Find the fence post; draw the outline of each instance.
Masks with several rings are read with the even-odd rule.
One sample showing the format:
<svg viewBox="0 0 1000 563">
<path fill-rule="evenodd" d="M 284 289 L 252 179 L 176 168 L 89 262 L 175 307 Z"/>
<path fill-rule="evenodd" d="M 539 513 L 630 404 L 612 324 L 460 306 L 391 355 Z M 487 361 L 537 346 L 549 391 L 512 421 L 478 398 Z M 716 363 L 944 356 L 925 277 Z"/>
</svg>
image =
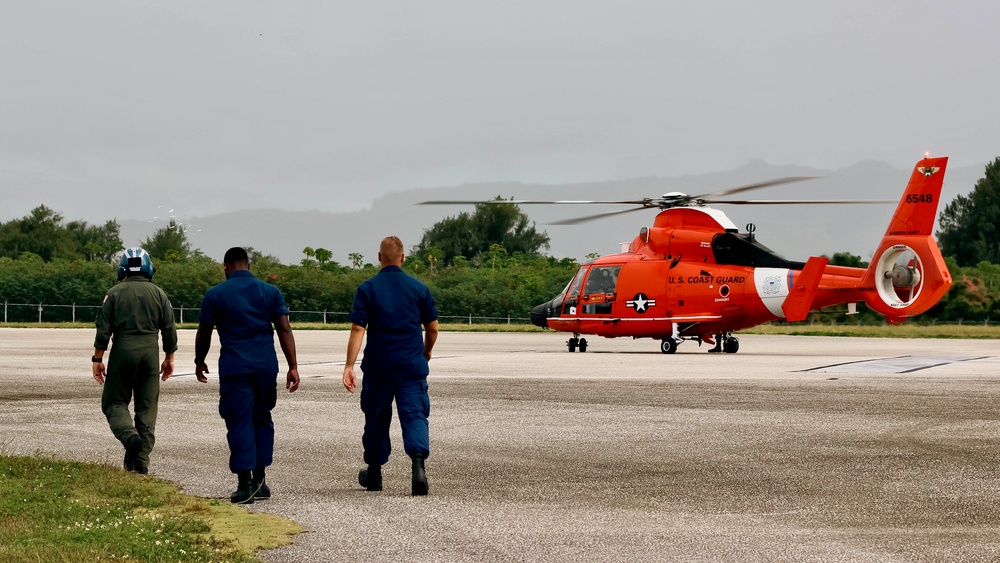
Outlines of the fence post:
<svg viewBox="0 0 1000 563">
<path fill-rule="evenodd" d="M 75 303 L 73 303 L 72 306 L 72 322 L 74 323 L 76 322 L 75 317 Z"/>
<path fill-rule="evenodd" d="M 39 303 L 38 308 L 38 323 L 40 324 L 42 321 L 42 315 L 43 307 L 41 303 Z"/>
<path fill-rule="evenodd" d="M 472 316 L 473 315 L 469 314 L 469 324 L 471 327 L 472 323 Z"/>
<path fill-rule="evenodd" d="M 507 320 L 507 324 L 510 325 L 511 323 L 511 319 L 510 315 L 508 315 Z"/>
<path fill-rule="evenodd" d="M 327 324 L 327 312 L 328 311 L 324 310 L 323 315 L 323 324 Z"/>
<path fill-rule="evenodd" d="M 6 300 L 4 303 L 4 323 L 6 323 L 8 322 L 7 311 L 8 307 L 8 303 Z"/>
</svg>

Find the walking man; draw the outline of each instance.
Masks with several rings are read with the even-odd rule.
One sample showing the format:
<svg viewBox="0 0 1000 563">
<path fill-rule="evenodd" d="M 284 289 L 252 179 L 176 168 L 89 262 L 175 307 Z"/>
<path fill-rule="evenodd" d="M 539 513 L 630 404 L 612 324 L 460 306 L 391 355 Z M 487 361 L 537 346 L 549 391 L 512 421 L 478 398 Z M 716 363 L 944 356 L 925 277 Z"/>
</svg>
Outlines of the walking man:
<svg viewBox="0 0 1000 563">
<path fill-rule="evenodd" d="M 427 379 L 432 352 L 438 333 L 438 317 L 433 298 L 426 285 L 401 271 L 404 256 L 402 243 L 398 237 L 390 236 L 381 241 L 378 257 L 382 269 L 377 275 L 359 285 L 348 320 L 352 323 L 343 378 L 344 387 L 352 394 L 356 387 L 355 363 L 367 330 L 368 337 L 361 368 L 363 374 L 360 406 L 366 417 L 362 440 L 367 468 L 359 471 L 359 484 L 370 491 L 382 491 L 382 467 L 388 460 L 391 448 L 389 431 L 392 415 L 392 403 L 395 398 L 406 453 L 412 460 L 412 495 L 427 495 L 429 490 L 424 461 L 430 454 L 428 417 L 430 413 Z"/>
<path fill-rule="evenodd" d="M 165 382 L 174 372 L 174 354 L 177 348 L 177 337 L 172 308 L 167 295 L 151 281 L 155 271 L 151 258 L 143 249 L 134 247 L 124 251 L 118 266 L 118 283 L 107 292 L 96 320 L 95 350 L 92 359 L 92 376 L 102 386 L 102 409 L 115 436 L 125 447 L 124 466 L 126 470 L 144 474 L 148 473 L 150 454 L 154 446 L 159 390 L 158 374 Z M 162 346 L 166 357 L 159 363 L 158 334 L 162 334 Z M 113 342 L 106 369 L 102 360 L 112 338 Z M 134 395 L 134 421 L 128 410 Z"/>
<path fill-rule="evenodd" d="M 237 488 L 231 495 L 231 503 L 249 503 L 272 495 L 265 481 L 265 469 L 273 462 L 274 428 L 271 412 L 276 403 L 278 362 L 274 347 L 275 328 L 288 366 L 285 388 L 294 393 L 299 385 L 294 338 L 288 320 L 289 311 L 279 289 L 258 279 L 249 272 L 249 258 L 244 248 L 234 247 L 225 252 L 223 268 L 227 279 L 209 290 L 203 298 L 195 344 L 196 378 L 203 383 L 207 382 L 208 369 L 205 360 L 211 345 L 213 328 L 218 330 L 221 347 L 219 362 L 220 397 L 219 411 L 227 426 L 227 439 L 230 450 L 229 468 L 238 478 Z"/>
</svg>

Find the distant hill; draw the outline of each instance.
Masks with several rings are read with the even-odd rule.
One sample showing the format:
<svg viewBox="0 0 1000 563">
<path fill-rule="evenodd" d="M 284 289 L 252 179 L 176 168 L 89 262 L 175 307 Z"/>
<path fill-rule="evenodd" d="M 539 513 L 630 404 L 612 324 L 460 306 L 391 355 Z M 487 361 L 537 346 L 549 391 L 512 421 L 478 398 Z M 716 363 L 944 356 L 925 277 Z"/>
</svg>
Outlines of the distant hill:
<svg viewBox="0 0 1000 563">
<path fill-rule="evenodd" d="M 326 248 L 334 252 L 334 260 L 346 265 L 348 253 L 359 252 L 370 262 L 375 262 L 378 242 L 390 233 L 401 237 L 408 248 L 418 243 L 423 231 L 443 218 L 474 209 L 470 206 L 419 206 L 416 202 L 438 199 L 491 199 L 499 194 L 503 198 L 570 200 L 632 199 L 657 196 L 670 191 L 701 194 L 785 176 L 820 176 L 816 179 L 742 194 L 749 199 L 899 199 L 911 172 L 878 162 L 864 162 L 834 171 L 771 165 L 755 160 L 735 170 L 719 173 L 668 178 L 647 178 L 565 185 L 544 185 L 507 182 L 470 184 L 448 187 L 416 189 L 389 194 L 374 201 L 370 209 L 351 213 L 299 212 L 265 209 L 255 209 L 184 219 L 192 245 L 219 260 L 227 248 L 236 245 L 251 246 L 286 263 L 298 263 L 306 246 Z M 747 223 L 755 223 L 758 240 L 789 259 L 805 260 L 808 256 L 846 251 L 868 259 L 886 227 L 895 204 L 877 205 L 719 206 L 743 232 Z M 631 241 L 641 227 L 652 223 L 656 210 L 640 211 L 573 226 L 549 226 L 547 222 L 616 209 L 612 206 L 525 206 L 521 207 L 552 239 L 548 255 L 581 259 L 590 252 L 605 254 L 618 252 L 621 242 Z M 941 208 L 959 194 L 968 194 L 983 173 L 983 166 L 948 168 Z M 122 219 L 122 236 L 126 246 L 138 244 L 163 224 Z"/>
</svg>

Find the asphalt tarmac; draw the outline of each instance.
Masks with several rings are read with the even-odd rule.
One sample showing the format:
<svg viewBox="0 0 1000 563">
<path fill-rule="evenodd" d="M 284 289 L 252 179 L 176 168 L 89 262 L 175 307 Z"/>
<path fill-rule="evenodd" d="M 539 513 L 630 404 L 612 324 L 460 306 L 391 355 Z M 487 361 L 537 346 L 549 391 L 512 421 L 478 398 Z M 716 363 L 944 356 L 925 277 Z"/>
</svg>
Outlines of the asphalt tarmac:
<svg viewBox="0 0 1000 563">
<path fill-rule="evenodd" d="M 1000 341 L 743 336 L 738 354 L 710 354 L 689 341 L 674 356 L 662 355 L 655 340 L 591 339 L 587 353 L 567 353 L 564 334 L 441 333 L 431 366 L 431 457 L 427 462 L 430 496 L 409 496 L 409 464 L 394 420 L 394 454 L 386 470 L 384 491 L 370 494 L 357 486 L 363 418 L 356 395 L 348 394 L 339 383 L 348 332 L 296 331 L 302 386 L 294 395 L 281 391 L 274 414 L 277 431 L 276 459 L 267 476 L 274 497 L 249 507 L 294 519 L 306 528 L 293 545 L 260 554 L 267 561 L 992 561 L 1000 559 Z M 0 451 L 10 454 L 44 453 L 119 466 L 123 450 L 110 433 L 99 406 L 100 388 L 90 376 L 92 330 L 0 329 Z M 236 479 L 228 471 L 224 424 L 217 413 L 218 381 L 200 384 L 193 377 L 193 331 L 181 331 L 177 376 L 162 385 L 152 472 L 197 495 L 227 499 Z"/>
</svg>

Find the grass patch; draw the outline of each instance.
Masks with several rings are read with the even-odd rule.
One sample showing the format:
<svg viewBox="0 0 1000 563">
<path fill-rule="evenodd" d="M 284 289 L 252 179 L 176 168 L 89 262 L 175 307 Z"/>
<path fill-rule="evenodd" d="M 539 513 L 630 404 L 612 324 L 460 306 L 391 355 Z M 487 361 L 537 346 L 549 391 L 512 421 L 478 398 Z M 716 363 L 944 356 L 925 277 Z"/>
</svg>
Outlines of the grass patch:
<svg viewBox="0 0 1000 563">
<path fill-rule="evenodd" d="M 302 531 L 297 523 L 271 515 L 250 512 L 243 508 L 179 493 L 176 486 L 168 482 L 105 466 L 38 457 L 0 456 L 0 561 L 215 561 L 254 562 L 256 551 L 291 543 L 291 536 Z"/>
<path fill-rule="evenodd" d="M 904 324 L 899 326 L 885 325 L 832 325 L 810 324 L 765 324 L 738 332 L 742 334 L 860 337 L 895 338 L 979 339 L 1000 339 L 1000 326 L 941 324 L 943 325 L 932 325 Z"/>
</svg>

